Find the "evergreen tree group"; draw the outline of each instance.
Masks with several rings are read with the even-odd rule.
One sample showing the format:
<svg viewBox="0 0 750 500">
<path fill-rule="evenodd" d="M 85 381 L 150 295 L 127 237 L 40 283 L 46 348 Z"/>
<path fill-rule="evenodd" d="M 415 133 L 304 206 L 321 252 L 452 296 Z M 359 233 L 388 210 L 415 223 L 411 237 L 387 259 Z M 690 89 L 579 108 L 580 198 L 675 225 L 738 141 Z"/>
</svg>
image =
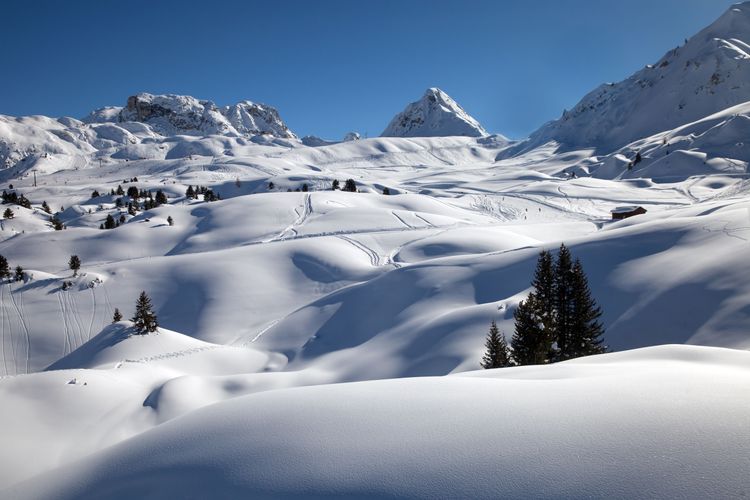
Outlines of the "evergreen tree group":
<svg viewBox="0 0 750 500">
<path fill-rule="evenodd" d="M 591 293 L 583 267 L 578 259 L 574 260 L 568 248 L 562 244 L 555 263 L 550 252 L 544 250 L 540 253 L 532 282 L 532 291 L 526 299 L 520 303 L 514 314 L 515 330 L 511 343 L 514 361 L 519 365 L 542 364 L 605 352 L 606 348 L 602 343 L 603 327 L 599 320 L 602 313 Z"/>
</svg>

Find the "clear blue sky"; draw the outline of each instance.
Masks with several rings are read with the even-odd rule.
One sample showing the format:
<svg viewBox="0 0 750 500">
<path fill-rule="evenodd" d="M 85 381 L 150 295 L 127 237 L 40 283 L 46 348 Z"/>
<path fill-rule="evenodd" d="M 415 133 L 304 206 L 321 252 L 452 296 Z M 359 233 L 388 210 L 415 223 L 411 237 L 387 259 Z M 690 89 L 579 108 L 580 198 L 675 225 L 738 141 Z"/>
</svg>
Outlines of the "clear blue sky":
<svg viewBox="0 0 750 500">
<path fill-rule="evenodd" d="M 733 0 L 591 0 L 335 1 L 224 1 L 196 2 L 123 0 L 69 1 L 2 0 L 0 35 L 0 114 L 20 115 L 33 114 L 82 116 L 95 107 L 124 104 L 128 95 L 139 92 L 188 94 L 224 105 L 248 99 L 273 105 L 296 134 L 338 138 L 351 129 L 374 136 L 384 129 L 391 117 L 433 85 L 444 89 L 489 130 L 519 139 L 572 106 L 598 83 L 620 80 L 663 54 L 717 18 Z"/>
</svg>

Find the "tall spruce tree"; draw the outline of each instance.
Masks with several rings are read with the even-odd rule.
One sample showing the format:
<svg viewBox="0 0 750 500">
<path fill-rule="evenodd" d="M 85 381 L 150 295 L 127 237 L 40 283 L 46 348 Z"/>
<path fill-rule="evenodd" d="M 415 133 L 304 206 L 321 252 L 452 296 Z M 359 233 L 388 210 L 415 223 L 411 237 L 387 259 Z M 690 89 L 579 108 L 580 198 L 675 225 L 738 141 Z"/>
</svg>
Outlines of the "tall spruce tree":
<svg viewBox="0 0 750 500">
<path fill-rule="evenodd" d="M 555 328 L 554 337 L 557 344 L 557 348 L 555 354 L 552 359 L 556 361 L 563 359 L 561 352 L 568 352 L 568 344 L 572 335 L 573 312 L 572 307 L 573 285 L 573 263 L 571 254 L 568 248 L 563 244 L 561 244 L 558 254 L 554 272 L 555 320 Z"/>
<path fill-rule="evenodd" d="M 514 333 L 511 341 L 512 355 L 515 362 L 519 365 L 543 364 L 548 362 L 549 345 L 548 338 L 544 329 L 542 318 L 539 313 L 540 307 L 535 293 L 531 292 L 525 301 L 521 301 L 514 313 L 515 324 Z"/>
<path fill-rule="evenodd" d="M 153 311 L 150 299 L 144 291 L 142 291 L 136 303 L 136 309 L 135 314 L 132 320 L 136 329 L 137 334 L 144 335 L 157 330 L 158 324 L 157 317 Z"/>
<path fill-rule="evenodd" d="M 534 275 L 531 284 L 534 290 L 536 300 L 537 312 L 544 331 L 545 341 L 547 344 L 547 356 L 552 359 L 555 355 L 553 345 L 556 339 L 556 327 L 555 308 L 556 304 L 555 295 L 555 277 L 553 269 L 553 259 L 550 251 L 542 250 L 539 255 Z"/>
<path fill-rule="evenodd" d="M 506 367 L 511 365 L 508 347 L 505 340 L 504 335 L 500 333 L 495 321 L 493 320 L 491 324 L 490 329 L 485 342 L 486 351 L 482 359 L 481 366 L 486 369 Z"/>
<path fill-rule="evenodd" d="M 603 313 L 592 297 L 587 278 L 580 262 L 577 258 L 572 269 L 572 292 L 571 301 L 572 305 L 571 334 L 565 346 L 565 350 L 560 352 L 561 360 L 596 354 L 604 353 L 607 349 L 602 343 L 603 327 L 599 320 Z"/>
</svg>

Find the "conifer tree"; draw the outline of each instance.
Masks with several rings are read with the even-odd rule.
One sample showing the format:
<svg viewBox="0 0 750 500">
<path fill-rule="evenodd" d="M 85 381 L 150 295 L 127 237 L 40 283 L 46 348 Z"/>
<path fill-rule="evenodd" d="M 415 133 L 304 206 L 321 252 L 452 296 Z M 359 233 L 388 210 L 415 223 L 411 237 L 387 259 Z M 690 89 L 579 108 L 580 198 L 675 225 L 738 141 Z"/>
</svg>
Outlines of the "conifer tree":
<svg viewBox="0 0 750 500">
<path fill-rule="evenodd" d="M 334 179 L 332 183 L 332 190 L 339 190 L 340 188 L 340 183 L 338 179 Z"/>
<path fill-rule="evenodd" d="M 143 335 L 156 331 L 158 324 L 157 317 L 153 311 L 150 299 L 144 291 L 142 291 L 136 303 L 136 309 L 135 314 L 132 320 L 138 334 Z"/>
<path fill-rule="evenodd" d="M 119 308 L 115 308 L 113 316 L 113 323 L 116 323 L 122 320 L 123 317 L 120 311 L 119 312 Z"/>
<path fill-rule="evenodd" d="M 118 186 L 116 190 L 116 195 L 122 196 L 124 195 L 124 191 L 121 185 L 118 184 Z"/>
<path fill-rule="evenodd" d="M 116 224 L 115 220 L 111 214 L 108 214 L 105 220 L 104 227 L 106 229 L 112 229 L 114 228 Z"/>
<path fill-rule="evenodd" d="M 6 209 L 3 214 L 3 218 L 6 219 L 10 219 L 14 218 L 15 214 L 14 213 L 10 208 L 6 208 Z"/>
<path fill-rule="evenodd" d="M 168 203 L 168 199 L 164 192 L 160 190 L 157 190 L 155 198 L 156 206 L 157 206 Z"/>
<path fill-rule="evenodd" d="M 25 277 L 25 273 L 23 268 L 19 265 L 15 268 L 15 275 L 14 277 L 15 281 L 23 281 Z"/>
<path fill-rule="evenodd" d="M 514 361 L 519 365 L 545 364 L 548 360 L 548 339 L 545 333 L 541 318 L 538 314 L 539 307 L 536 295 L 532 291 L 526 300 L 520 302 L 518 307 L 514 313 L 515 329 L 511 342 L 512 353 Z"/>
<path fill-rule="evenodd" d="M 531 283 L 535 296 L 535 303 L 538 309 L 536 312 L 540 319 L 544 331 L 545 341 L 547 345 L 548 357 L 554 356 L 553 345 L 556 339 L 555 296 L 555 278 L 553 270 L 553 262 L 551 252 L 542 249 L 538 257 L 536 269 Z"/>
<path fill-rule="evenodd" d="M 41 206 L 42 210 L 48 214 L 51 214 L 51 210 L 49 206 L 46 201 L 43 201 Z"/>
<path fill-rule="evenodd" d="M 490 329 L 485 342 L 486 351 L 482 359 L 481 366 L 486 369 L 506 367 L 511 365 L 508 348 L 504 336 L 500 333 L 495 321 L 493 320 L 491 324 Z"/>
<path fill-rule="evenodd" d="M 186 191 L 186 197 L 189 199 L 193 199 L 195 196 L 195 192 L 192 185 L 189 185 Z"/>
<path fill-rule="evenodd" d="M 382 194 L 385 195 L 390 195 L 390 189 L 388 187 L 384 187 L 382 191 Z"/>
<path fill-rule="evenodd" d="M 10 268 L 7 260 L 4 256 L 0 255 L 0 279 L 10 278 Z"/>
<path fill-rule="evenodd" d="M 167 217 L 167 222 L 169 226 L 173 226 L 174 225 L 174 221 L 172 217 L 170 216 Z"/>
<path fill-rule="evenodd" d="M 70 259 L 69 260 L 69 268 L 74 271 L 73 272 L 73 277 L 77 276 L 77 274 L 81 266 L 81 262 L 79 257 L 76 255 L 71 255 Z"/>
<path fill-rule="evenodd" d="M 555 278 L 554 290 L 555 292 L 555 337 L 557 344 L 557 350 L 553 360 L 558 361 L 564 359 L 560 353 L 567 352 L 569 343 L 572 333 L 572 329 L 573 313 L 572 309 L 573 279 L 573 265 L 571 253 L 565 245 L 562 243 L 558 254 L 554 272 Z"/>
<path fill-rule="evenodd" d="M 572 305 L 571 334 L 566 345 L 566 349 L 560 353 L 560 359 L 570 359 L 583 356 L 605 353 L 606 347 L 602 345 L 603 325 L 599 322 L 602 312 L 592 297 L 587 278 L 580 262 L 577 258 L 572 269 L 572 295 L 571 299 Z"/>
<path fill-rule="evenodd" d="M 356 182 L 351 178 L 346 180 L 344 187 L 343 186 L 342 191 L 355 192 L 357 192 Z"/>
</svg>

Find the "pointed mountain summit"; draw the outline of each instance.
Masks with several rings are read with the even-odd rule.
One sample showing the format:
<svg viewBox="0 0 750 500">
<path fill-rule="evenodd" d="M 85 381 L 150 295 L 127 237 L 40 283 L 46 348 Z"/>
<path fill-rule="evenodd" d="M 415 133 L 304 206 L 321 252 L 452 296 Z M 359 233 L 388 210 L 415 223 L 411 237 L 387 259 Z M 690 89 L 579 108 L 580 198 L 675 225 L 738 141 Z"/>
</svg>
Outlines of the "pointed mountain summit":
<svg viewBox="0 0 750 500">
<path fill-rule="evenodd" d="M 527 151 L 551 141 L 557 142 L 563 150 L 593 147 L 599 154 L 611 152 L 633 141 L 698 120 L 727 108 L 750 100 L 750 2 L 744 2 L 731 7 L 713 23 L 689 39 L 684 44 L 669 51 L 654 64 L 649 64 L 623 81 L 601 85 L 582 98 L 571 110 L 563 112 L 561 117 L 547 123 L 531 135 L 529 139 L 515 148 L 511 154 Z"/>
<path fill-rule="evenodd" d="M 446 93 L 437 88 L 429 88 L 421 99 L 408 105 L 403 111 L 395 116 L 381 135 L 381 137 L 427 137 L 450 136 L 464 136 L 477 137 L 489 135 L 484 128 Z"/>
</svg>

